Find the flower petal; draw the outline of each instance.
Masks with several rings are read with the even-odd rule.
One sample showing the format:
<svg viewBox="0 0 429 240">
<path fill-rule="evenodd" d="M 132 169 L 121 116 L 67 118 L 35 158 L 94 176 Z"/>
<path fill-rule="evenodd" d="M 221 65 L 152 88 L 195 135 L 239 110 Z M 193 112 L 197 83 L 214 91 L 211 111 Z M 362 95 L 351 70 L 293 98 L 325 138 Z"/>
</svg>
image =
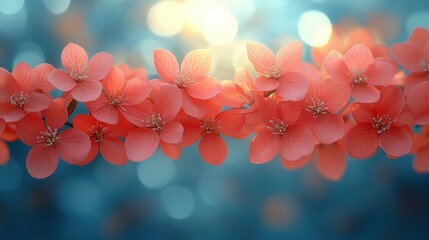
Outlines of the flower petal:
<svg viewBox="0 0 429 240">
<path fill-rule="evenodd" d="M 378 135 L 376 129 L 372 128 L 370 124 L 358 124 L 350 129 L 346 135 L 345 139 L 347 154 L 354 158 L 359 159 L 364 159 L 369 157 L 374 154 L 377 149 L 378 145 Z"/>
<path fill-rule="evenodd" d="M 392 55 L 396 61 L 406 69 L 410 71 L 411 72 L 421 72 L 421 70 L 419 66 L 419 65 L 421 58 L 422 60 L 423 52 L 419 51 L 415 46 L 408 43 L 396 43 L 391 46 L 391 51 Z"/>
<path fill-rule="evenodd" d="M 369 65 L 366 71 L 368 77 L 366 81 L 365 82 L 372 85 L 383 85 L 383 86 L 391 82 L 394 76 L 394 70 L 393 66 L 389 63 L 382 61 L 377 61 Z"/>
<path fill-rule="evenodd" d="M 259 75 L 261 76 L 256 77 L 255 81 L 255 85 L 257 89 L 265 91 L 268 91 L 275 90 L 280 84 L 278 80 L 268 78 L 263 75 Z"/>
<path fill-rule="evenodd" d="M 9 160 L 10 156 L 10 152 L 8 147 L 4 141 L 0 141 L 0 166 L 5 165 Z"/>
<path fill-rule="evenodd" d="M 168 143 L 173 144 L 177 144 L 181 142 L 183 138 L 183 133 L 184 129 L 182 125 L 179 122 L 175 121 L 171 121 L 164 125 L 161 130 L 160 135 L 160 139 L 165 142 Z"/>
<path fill-rule="evenodd" d="M 155 131 L 151 130 L 136 129 L 129 132 L 126 138 L 125 143 L 125 148 L 126 154 L 131 161 L 137 162 L 145 160 L 151 157 L 156 150 L 160 142 L 159 134 Z"/>
<path fill-rule="evenodd" d="M 70 128 L 65 130 L 59 134 L 59 140 L 57 141 L 56 148 L 58 151 L 61 158 L 67 163 L 77 165 L 84 161 L 87 157 L 89 153 L 91 146 L 91 142 L 88 136 L 83 132 L 77 129 Z"/>
<path fill-rule="evenodd" d="M 287 127 L 286 133 L 282 137 L 280 148 L 281 155 L 285 158 L 292 161 L 300 159 L 303 156 L 309 155 L 314 149 L 314 140 L 313 136 L 311 132 L 307 127 L 301 126 L 292 126 Z"/>
<path fill-rule="evenodd" d="M 199 151 L 199 152 L 203 160 L 208 163 L 212 165 L 217 166 L 223 163 L 227 156 L 228 152 L 227 146 L 225 142 L 219 135 L 213 134 L 207 134 L 202 137 L 198 147 Z"/>
<path fill-rule="evenodd" d="M 241 109 L 229 109 L 231 110 L 227 110 L 220 113 L 216 116 L 216 125 L 219 126 L 219 132 L 226 136 L 233 136 L 239 132 L 242 128 L 244 124 L 245 118 L 245 114 L 241 114 Z"/>
<path fill-rule="evenodd" d="M 348 103 L 351 93 L 351 87 L 346 84 L 342 82 L 328 80 L 323 82 L 321 89 L 321 97 L 325 102 L 329 112 L 334 113 L 335 113 L 341 109 Z"/>
<path fill-rule="evenodd" d="M 316 166 L 319 171 L 323 176 L 332 181 L 336 181 L 340 180 L 344 173 L 346 168 L 346 162 L 345 153 L 338 144 L 333 144 L 329 145 L 323 145 L 318 147 L 318 155 L 316 161 Z"/>
<path fill-rule="evenodd" d="M 76 82 L 69 74 L 62 70 L 58 69 L 53 69 L 48 76 L 48 81 L 56 88 L 62 91 L 69 91 L 75 87 L 76 86 Z"/>
<path fill-rule="evenodd" d="M 328 114 L 326 115 L 322 115 L 317 117 L 313 122 L 311 129 L 314 136 L 320 143 L 325 144 L 330 144 L 340 139 L 344 136 L 345 132 L 344 126 L 344 122 L 343 118 L 339 115 L 335 114 Z"/>
<path fill-rule="evenodd" d="M 207 77 L 210 71 L 211 65 L 211 51 L 206 49 L 198 49 L 190 52 L 185 56 L 182 62 L 181 67 L 181 73 L 184 74 L 191 74 L 192 78 L 193 78 L 197 81 L 199 80 Z"/>
<path fill-rule="evenodd" d="M 296 71 L 296 70 L 302 63 L 302 43 L 297 41 L 298 42 L 294 42 L 287 44 L 280 49 L 276 56 L 276 60 L 278 65 L 285 69 L 287 71 Z"/>
<path fill-rule="evenodd" d="M 51 64 L 43 63 L 41 64 L 40 64 L 34 68 L 34 72 L 36 76 L 36 88 L 41 91 L 46 93 L 52 91 L 55 87 L 48 81 L 48 77 L 52 70 L 53 72 L 54 68 Z"/>
<path fill-rule="evenodd" d="M 32 146 L 37 144 L 39 142 L 38 141 L 37 137 L 40 136 L 41 132 L 45 132 L 46 128 L 42 121 L 42 119 L 33 115 L 27 115 L 27 116 L 18 122 L 17 122 L 15 130 L 17 135 L 21 141 L 28 145 Z"/>
<path fill-rule="evenodd" d="M 280 162 L 281 164 L 285 169 L 292 170 L 298 169 L 304 166 L 309 163 L 312 159 L 313 158 L 313 154 L 309 154 L 300 158 L 297 160 L 289 160 L 280 155 Z"/>
<path fill-rule="evenodd" d="M 160 77 L 164 80 L 165 80 L 170 83 L 173 83 L 176 78 L 176 74 L 179 73 L 179 68 L 178 63 L 175 57 L 171 52 L 164 49 L 155 49 L 154 52 L 154 65 L 157 72 Z"/>
<path fill-rule="evenodd" d="M 329 74 L 332 78 L 334 80 L 338 81 L 342 81 L 347 84 L 350 85 L 351 80 L 350 79 L 349 73 L 349 69 L 348 67 L 342 58 L 335 56 L 331 56 L 333 57 L 329 57 L 324 60 L 324 67 L 325 69 Z"/>
<path fill-rule="evenodd" d="M 286 124 L 289 125 L 295 122 L 298 118 L 300 114 L 300 107 L 298 103 L 291 101 L 283 101 L 278 104 L 276 112 L 277 112 L 277 116 Z"/>
<path fill-rule="evenodd" d="M 222 90 L 221 86 L 217 80 L 216 78 L 211 77 L 207 77 L 187 86 L 186 89 L 187 93 L 191 96 L 198 99 L 209 99 L 215 97 Z"/>
<path fill-rule="evenodd" d="M 263 164 L 268 162 L 272 160 L 279 153 L 280 149 L 280 144 L 281 138 L 277 135 L 275 135 L 270 132 L 266 132 L 264 133 L 260 133 L 255 136 L 252 140 L 250 144 L 249 151 L 250 162 L 257 164 Z"/>
<path fill-rule="evenodd" d="M 53 129 L 59 129 L 64 125 L 67 120 L 68 116 L 67 112 L 67 108 L 65 100 L 62 98 L 57 98 L 52 101 L 50 105 L 47 109 L 43 111 L 43 115 L 45 116 L 46 125 L 52 128 Z"/>
<path fill-rule="evenodd" d="M 136 78 L 132 78 L 134 79 L 127 80 L 126 84 L 123 90 L 123 94 L 127 97 L 126 104 L 131 105 L 133 105 L 141 103 L 142 101 L 148 97 L 151 92 L 152 88 L 152 86 L 149 82 Z"/>
<path fill-rule="evenodd" d="M 245 68 L 237 68 L 235 71 L 234 78 L 234 82 L 240 85 L 242 88 L 248 90 L 256 89 L 254 81 L 250 75 L 249 71 Z"/>
<path fill-rule="evenodd" d="M 126 83 L 125 76 L 124 72 L 118 67 L 112 67 L 109 71 L 107 75 L 102 81 L 103 89 L 105 94 L 108 95 L 116 95 L 121 93 Z"/>
<path fill-rule="evenodd" d="M 243 106 L 247 103 L 248 99 L 247 97 L 242 94 L 243 93 L 244 93 L 240 86 L 239 86 L 235 83 L 229 80 L 224 80 L 220 82 L 222 89 L 221 91 L 217 96 L 218 99 L 222 104 L 232 108 L 239 108 Z"/>
<path fill-rule="evenodd" d="M 16 106 L 14 106 L 8 103 L 0 103 L 0 117 L 4 119 L 7 122 L 15 122 L 21 120 L 25 115 L 26 117 L 26 113 L 23 109 Z"/>
<path fill-rule="evenodd" d="M 344 54 L 343 60 L 348 66 L 349 67 L 356 69 L 360 69 L 365 68 L 370 64 L 374 62 L 374 58 L 372 53 L 370 49 L 366 46 L 362 44 L 359 44 L 354 46 Z"/>
<path fill-rule="evenodd" d="M 173 160 L 175 160 L 179 158 L 181 154 L 181 148 L 179 145 L 175 144 L 169 144 L 162 141 L 161 140 L 160 145 L 162 150 L 164 154 L 168 157 Z"/>
<path fill-rule="evenodd" d="M 418 173 L 428 173 L 429 171 L 429 147 L 427 147 L 422 150 L 416 153 L 415 160 L 414 158 L 413 165 L 413 169 Z"/>
<path fill-rule="evenodd" d="M 183 90 L 182 91 L 182 107 L 186 114 L 196 118 L 201 118 L 205 116 L 207 112 L 206 100 L 198 99 L 194 98 L 190 96 Z"/>
<path fill-rule="evenodd" d="M 28 171 L 30 175 L 34 178 L 42 179 L 48 177 L 53 174 L 56 169 L 58 165 L 59 159 L 59 155 L 55 148 L 51 147 L 46 147 L 42 145 L 35 145 L 29 152 L 26 161 L 26 166 Z"/>
<path fill-rule="evenodd" d="M 112 164 L 117 165 L 124 165 L 128 162 L 128 158 L 125 152 L 125 147 L 124 142 L 123 142 L 117 138 L 113 138 L 109 137 L 103 139 L 100 144 L 100 150 L 102 155 L 106 160 Z"/>
<path fill-rule="evenodd" d="M 31 93 L 30 101 L 29 101 L 24 104 L 23 109 L 27 112 L 39 112 L 46 109 L 50 104 L 52 101 L 52 96 L 47 93 L 33 93 L 32 95 Z"/>
<path fill-rule="evenodd" d="M 69 43 L 69 44 L 65 46 L 61 54 L 61 60 L 62 64 L 68 72 L 78 72 L 84 69 L 88 61 L 88 56 L 86 52 L 83 48 L 78 45 L 73 43 Z"/>
<path fill-rule="evenodd" d="M 36 76 L 33 70 L 28 64 L 22 62 L 15 66 L 15 67 L 12 72 L 12 75 L 15 79 L 20 87 L 20 90 L 26 92 L 34 92 L 36 89 Z"/>
<path fill-rule="evenodd" d="M 165 84 L 161 86 L 154 99 L 153 102 L 154 109 L 162 115 L 164 121 L 169 121 L 173 119 L 179 111 L 181 107 L 182 101 L 182 94 L 180 90 L 174 85 Z"/>
<path fill-rule="evenodd" d="M 247 49 L 247 53 L 249 61 L 252 63 L 256 71 L 257 72 L 261 74 L 266 74 L 269 69 L 275 65 L 276 61 L 275 57 L 272 51 L 266 46 L 262 44 L 254 42 L 248 42 L 246 45 Z"/>
<path fill-rule="evenodd" d="M 373 86 L 369 85 L 360 84 L 355 86 L 354 86 L 351 91 L 351 95 L 357 102 L 364 103 L 372 103 L 377 102 L 380 98 L 380 93 L 378 89 Z"/>
<path fill-rule="evenodd" d="M 102 89 L 102 85 L 100 82 L 96 81 L 88 81 L 84 81 L 79 83 L 71 90 L 71 94 L 75 100 L 82 102 L 87 102 L 95 100 L 101 95 Z"/>
<path fill-rule="evenodd" d="M 296 72 L 287 72 L 278 80 L 280 84 L 277 89 L 277 94 L 285 100 L 289 100 L 296 101 L 302 100 L 305 96 L 308 90 L 308 84 L 307 79 L 303 74 Z"/>
<path fill-rule="evenodd" d="M 406 129 L 407 126 L 401 127 L 397 127 L 393 126 L 389 129 L 380 134 L 380 147 L 388 154 L 396 157 L 403 156 L 410 153 L 412 145 L 412 137 Z"/>
<path fill-rule="evenodd" d="M 104 78 L 105 78 L 113 64 L 113 57 L 111 54 L 104 52 L 99 52 L 92 57 L 88 64 L 87 77 L 86 81 L 98 81 Z"/>
</svg>

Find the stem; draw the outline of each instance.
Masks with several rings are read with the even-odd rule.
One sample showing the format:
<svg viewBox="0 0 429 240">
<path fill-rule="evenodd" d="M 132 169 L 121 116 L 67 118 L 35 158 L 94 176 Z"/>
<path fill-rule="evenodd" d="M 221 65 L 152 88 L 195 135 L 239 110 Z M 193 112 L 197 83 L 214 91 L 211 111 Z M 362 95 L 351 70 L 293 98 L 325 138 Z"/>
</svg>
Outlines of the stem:
<svg viewBox="0 0 429 240">
<path fill-rule="evenodd" d="M 78 102 L 74 99 L 70 102 L 70 103 L 67 108 L 68 116 L 69 117 L 70 117 L 76 108 Z"/>
</svg>

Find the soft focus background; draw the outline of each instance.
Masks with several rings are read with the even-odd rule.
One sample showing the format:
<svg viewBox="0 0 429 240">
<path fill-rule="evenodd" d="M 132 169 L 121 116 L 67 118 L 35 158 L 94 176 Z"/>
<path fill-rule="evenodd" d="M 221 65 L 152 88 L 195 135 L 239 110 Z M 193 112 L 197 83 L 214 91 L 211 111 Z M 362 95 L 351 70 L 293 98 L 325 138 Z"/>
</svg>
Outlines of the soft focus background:
<svg viewBox="0 0 429 240">
<path fill-rule="evenodd" d="M 9 143 L 12 157 L 7 165 L 0 167 L 0 239 L 261 239 L 429 239 L 429 175 L 414 174 L 411 166 L 412 156 L 389 161 L 381 152 L 372 159 L 359 161 L 349 159 L 344 178 L 338 182 L 331 182 L 320 176 L 313 163 L 297 171 L 284 171 L 277 159 L 265 165 L 253 165 L 248 162 L 248 141 L 229 139 L 229 157 L 221 167 L 209 166 L 200 159 L 196 146 L 184 150 L 180 160 L 172 161 L 158 152 L 150 159 L 140 163 L 130 163 L 122 167 L 111 166 L 101 158 L 82 168 L 61 163 L 56 173 L 45 180 L 33 180 L 25 170 L 25 158 L 29 148 L 20 142 Z M 211 74 L 220 80 L 232 78 L 235 67 L 252 67 L 246 59 L 245 41 L 260 41 L 276 50 L 288 41 L 299 39 L 305 42 L 304 60 L 310 61 L 310 46 L 322 46 L 330 38 L 332 23 L 347 31 L 361 25 L 375 33 L 378 40 L 388 43 L 404 41 L 413 28 L 419 26 L 429 28 L 429 5 L 427 0 L 366 0 L 354 1 L 332 0 L 186 0 L 182 1 L 100 0 L 0 0 L 0 66 L 10 70 L 22 60 L 33 66 L 43 62 L 48 62 L 59 68 L 61 50 L 70 41 L 81 44 L 91 55 L 99 51 L 107 51 L 113 54 L 116 62 L 145 67 L 151 77 L 156 77 L 152 62 L 152 53 L 154 48 L 167 48 L 181 59 L 187 51 L 198 48 L 213 49 L 214 64 Z"/>
</svg>

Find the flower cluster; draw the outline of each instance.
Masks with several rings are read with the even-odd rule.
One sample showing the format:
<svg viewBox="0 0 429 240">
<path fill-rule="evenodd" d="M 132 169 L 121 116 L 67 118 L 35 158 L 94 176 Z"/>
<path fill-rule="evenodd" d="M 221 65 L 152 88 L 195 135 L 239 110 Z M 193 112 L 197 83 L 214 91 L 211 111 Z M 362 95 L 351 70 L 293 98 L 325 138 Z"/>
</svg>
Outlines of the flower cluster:
<svg viewBox="0 0 429 240">
<path fill-rule="evenodd" d="M 229 154 L 225 137 L 241 138 L 252 137 L 248 152 L 250 162 L 257 164 L 267 163 L 277 157 L 286 169 L 300 168 L 314 158 L 321 174 L 332 181 L 340 179 L 346 168 L 346 155 L 356 159 L 370 158 L 380 147 L 391 159 L 415 153 L 414 169 L 418 172 L 429 172 L 429 55 L 429 30 L 416 29 L 406 42 L 394 44 L 390 47 L 377 43 L 372 35 L 364 29 L 357 29 L 343 40 L 335 33 L 326 46 L 312 49 L 313 64 L 302 62 L 302 43 L 295 42 L 285 45 L 275 54 L 265 45 L 253 42 L 247 43 L 247 55 L 258 76 L 252 76 L 246 68 L 237 68 L 233 80 L 220 81 L 210 75 L 211 55 L 210 50 L 195 50 L 188 53 L 180 63 L 171 52 L 163 49 L 156 49 L 153 54 L 154 66 L 160 78 L 149 80 L 144 68 L 133 69 L 123 64 L 113 66 L 113 57 L 104 51 L 89 58 L 85 50 L 74 43 L 67 44 L 60 57 L 64 69 L 55 69 L 51 64 L 41 64 L 33 69 L 26 63 L 19 63 L 11 73 L 0 68 L 0 164 L 4 164 L 9 156 L 8 146 L 2 141 L 20 140 L 31 147 L 26 160 L 27 171 L 35 178 L 46 178 L 55 171 L 60 158 L 70 164 L 81 166 L 92 162 L 99 152 L 110 164 L 125 165 L 129 160 L 137 162 L 147 159 L 159 148 L 171 159 L 179 158 L 183 148 L 198 142 L 198 149 L 202 159 L 210 165 L 221 165 Z M 83 104 L 90 114 L 72 114 L 77 104 Z M 56 89 L 62 91 L 61 97 L 53 98 L 50 92 Z"/>
</svg>

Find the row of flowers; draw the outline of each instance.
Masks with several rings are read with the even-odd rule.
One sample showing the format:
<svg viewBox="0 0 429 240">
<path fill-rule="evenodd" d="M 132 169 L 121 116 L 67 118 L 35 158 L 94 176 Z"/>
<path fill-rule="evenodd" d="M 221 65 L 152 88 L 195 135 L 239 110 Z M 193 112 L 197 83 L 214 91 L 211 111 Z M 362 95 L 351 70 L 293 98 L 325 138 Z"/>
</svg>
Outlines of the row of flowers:
<svg viewBox="0 0 429 240">
<path fill-rule="evenodd" d="M 64 69 L 55 69 L 51 64 L 41 64 L 33 69 L 26 63 L 19 63 L 11 72 L 0 68 L 0 138 L 9 141 L 18 139 L 31 147 L 26 160 L 27 171 L 35 178 L 46 178 L 56 170 L 60 158 L 70 164 L 82 166 L 91 162 L 99 152 L 109 163 L 123 165 L 130 161 L 141 161 L 149 158 L 159 148 L 171 159 L 179 159 L 182 149 L 199 141 L 198 149 L 202 159 L 210 165 L 221 165 L 227 157 L 228 151 L 225 137 L 241 138 L 253 137 L 248 150 L 250 163 L 262 164 L 278 157 L 285 168 L 294 169 L 304 165 L 314 158 L 321 174 L 331 180 L 339 180 L 346 169 L 346 155 L 356 159 L 370 158 L 380 147 L 391 159 L 412 153 L 416 155 L 413 166 L 417 172 L 429 172 L 429 109 L 429 30 L 416 29 L 406 42 L 394 44 L 390 47 L 377 43 L 367 30 L 358 29 L 340 42 L 337 32 L 325 47 L 312 49 L 313 64 L 302 62 L 302 45 L 299 41 L 287 44 L 275 54 L 265 45 L 252 42 L 246 44 L 248 57 L 258 75 L 254 78 L 245 68 L 236 69 L 234 79 L 220 81 L 210 75 L 211 55 L 210 50 L 193 50 L 186 55 L 180 65 L 172 53 L 163 49 L 154 50 L 154 64 L 159 78 L 149 80 L 144 68 L 133 69 L 123 64 L 113 66 L 113 57 L 103 51 L 89 58 L 85 50 L 74 43 L 69 44 L 62 50 L 61 61 Z M 1 162 L 7 161 L 9 151 L 5 143 L 0 140 Z M 85 105 L 89 114 L 72 114 L 78 103 Z M 50 92 L 56 89 L 62 91 L 61 97 L 53 98 Z"/>
</svg>

